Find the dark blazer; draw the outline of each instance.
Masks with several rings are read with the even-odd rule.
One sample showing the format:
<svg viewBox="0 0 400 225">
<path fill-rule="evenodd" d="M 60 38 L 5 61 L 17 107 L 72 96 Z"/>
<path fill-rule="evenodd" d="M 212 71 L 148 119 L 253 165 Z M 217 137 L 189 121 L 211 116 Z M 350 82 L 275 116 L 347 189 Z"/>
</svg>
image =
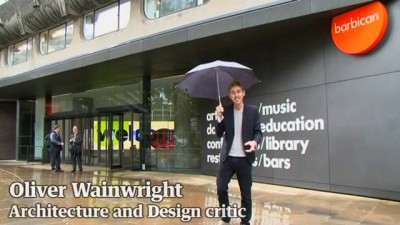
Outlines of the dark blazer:
<svg viewBox="0 0 400 225">
<path fill-rule="evenodd" d="M 243 112 L 242 131 L 242 136 L 243 144 L 250 140 L 254 140 L 258 143 L 261 141 L 262 135 L 260 123 L 260 115 L 256 106 L 244 104 Z M 223 163 L 227 158 L 231 148 L 234 136 L 234 123 L 233 104 L 224 108 L 223 119 L 220 123 L 217 123 L 216 129 L 217 137 L 222 137 L 225 132 L 224 143 L 221 150 L 220 159 Z M 253 163 L 255 160 L 255 152 L 247 153 L 246 151 L 247 160 L 248 158 L 249 163 Z"/>
<path fill-rule="evenodd" d="M 50 135 L 51 144 L 50 146 L 50 150 L 62 150 L 62 146 L 61 144 L 62 140 L 60 136 L 54 131 L 52 131 Z"/>
<path fill-rule="evenodd" d="M 75 140 L 73 143 L 71 140 L 70 145 L 70 149 L 72 153 L 72 149 L 74 153 L 79 153 L 77 154 L 81 153 L 82 149 L 82 145 L 83 139 L 82 135 L 78 132 L 77 134 L 76 132 Z M 73 134 L 71 134 L 71 139 L 73 138 Z"/>
</svg>

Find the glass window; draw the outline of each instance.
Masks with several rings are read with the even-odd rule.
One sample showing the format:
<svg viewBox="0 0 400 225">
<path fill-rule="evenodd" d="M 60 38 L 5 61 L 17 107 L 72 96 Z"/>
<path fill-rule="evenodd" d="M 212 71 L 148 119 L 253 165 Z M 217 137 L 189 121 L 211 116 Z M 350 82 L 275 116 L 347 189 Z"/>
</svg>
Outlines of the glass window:
<svg viewBox="0 0 400 225">
<path fill-rule="evenodd" d="M 40 35 L 40 44 L 39 48 L 41 53 L 43 54 L 47 54 L 48 52 L 48 32 L 46 31 L 47 32 L 42 32 Z"/>
<path fill-rule="evenodd" d="M 20 42 L 15 44 L 14 47 L 13 51 L 14 55 L 13 60 L 13 64 L 16 64 L 27 61 L 27 57 L 28 49 L 27 40 Z"/>
<path fill-rule="evenodd" d="M 55 28 L 51 30 L 49 30 L 48 49 L 48 52 L 52 52 L 63 49 L 66 47 L 66 42 L 65 44 L 66 36 L 66 32 L 65 25 L 61 25 L 61 26 Z"/>
<path fill-rule="evenodd" d="M 121 29 L 127 27 L 130 17 L 130 6 L 131 8 L 130 0 L 122 0 L 120 1 L 119 16 L 119 29 Z"/>
<path fill-rule="evenodd" d="M 159 17 L 179 11 L 193 7 L 195 7 L 203 4 L 209 1 L 210 0 L 156 0 L 145 0 L 145 12 L 146 16 L 150 19 L 154 19 Z"/>
<path fill-rule="evenodd" d="M 78 106 L 74 102 L 77 98 L 83 99 L 87 102 L 91 101 L 90 107 L 92 108 L 86 110 L 91 110 L 94 108 L 99 108 L 121 106 L 141 104 L 142 102 L 142 84 L 141 82 L 132 84 L 117 85 L 96 89 L 89 90 L 84 92 L 63 95 L 53 96 L 52 99 L 52 109 L 51 113 L 70 112 L 80 110 L 74 109 Z"/>
<path fill-rule="evenodd" d="M 0 0 L 0 6 L 4 4 L 10 0 Z"/>
<path fill-rule="evenodd" d="M 150 19 L 154 19 L 159 17 L 159 4 L 160 4 L 159 0 L 146 0 L 145 3 L 144 8 L 145 6 L 144 12 L 145 10 L 145 15 Z"/>
<path fill-rule="evenodd" d="M 67 48 L 71 45 L 73 33 L 73 21 L 71 21 L 67 23 L 66 26 L 66 48 Z"/>
<path fill-rule="evenodd" d="M 94 38 L 94 12 L 90 12 L 92 13 L 89 13 L 84 16 L 84 20 L 83 33 L 85 38 L 89 40 Z"/>
<path fill-rule="evenodd" d="M 118 30 L 118 10 L 117 3 L 113 4 L 105 7 L 95 12 L 94 37 L 95 36 L 96 37 L 109 33 L 113 32 Z"/>
<path fill-rule="evenodd" d="M 40 36 L 40 45 L 39 49 L 42 54 L 46 54 L 67 48 L 71 44 L 73 32 L 73 21 L 64 24 L 50 30 L 41 33 Z"/>
<path fill-rule="evenodd" d="M 99 36 L 119 30 L 126 27 L 129 21 L 130 17 L 130 11 L 131 5 L 130 0 L 121 0 L 117 2 L 90 13 L 84 15 L 84 21 L 83 32 L 85 39 L 89 40 Z"/>
<path fill-rule="evenodd" d="M 32 54 L 32 50 L 33 38 L 29 38 L 8 47 L 8 54 L 7 61 L 9 65 L 13 65 L 21 63 L 26 61 L 31 58 Z"/>
<path fill-rule="evenodd" d="M 151 126 L 152 130 L 151 141 L 151 167 L 157 170 L 185 168 L 186 169 L 198 169 L 201 165 L 201 134 L 199 122 L 200 121 L 199 104 L 200 100 L 195 98 L 190 98 L 185 92 L 175 90 L 176 85 L 184 76 L 175 76 L 161 79 L 156 79 L 151 81 Z"/>
<path fill-rule="evenodd" d="M 13 63 L 13 57 L 14 59 L 13 55 L 14 57 L 13 51 L 14 47 L 13 45 L 8 47 L 7 56 L 7 61 L 8 65 L 12 65 Z"/>
</svg>

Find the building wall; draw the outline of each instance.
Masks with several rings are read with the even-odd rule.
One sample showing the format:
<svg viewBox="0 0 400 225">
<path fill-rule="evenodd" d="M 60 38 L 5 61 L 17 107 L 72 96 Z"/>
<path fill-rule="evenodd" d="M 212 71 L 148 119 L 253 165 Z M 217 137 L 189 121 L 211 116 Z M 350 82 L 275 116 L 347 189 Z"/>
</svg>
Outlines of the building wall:
<svg viewBox="0 0 400 225">
<path fill-rule="evenodd" d="M 0 160 L 5 160 L 16 159 L 16 115 L 17 107 L 16 102 L 1 101 L 0 104 L 0 134 L 1 132 L 0 139 Z"/>
<path fill-rule="evenodd" d="M 197 7 L 181 11 L 164 16 L 158 19 L 148 19 L 143 12 L 143 1 L 131 1 L 131 11 L 129 23 L 125 29 L 98 37 L 92 40 L 86 40 L 83 36 L 82 25 L 83 27 L 83 16 L 76 18 L 73 23 L 73 36 L 71 44 L 69 48 L 51 53 L 47 55 L 42 55 L 39 51 L 39 34 L 34 35 L 33 54 L 32 58 L 26 62 L 11 66 L 6 64 L 7 54 L 7 49 L 0 51 L 0 79 L 6 77 L 23 73 L 28 71 L 58 63 L 68 61 L 68 59 L 79 57 L 129 42 L 142 40 L 151 36 L 156 36 L 193 24 L 200 24 L 207 21 L 243 11 L 272 5 L 291 0 L 256 0 L 252 1 L 240 0 L 235 0 L 229 4 L 225 4 L 225 2 L 213 0 Z M 153 46 L 143 46 L 153 49 L 159 47 L 157 44 Z M 142 49 L 128 49 L 135 51 L 130 54 L 142 51 Z M 109 58 L 103 58 L 104 62 Z M 83 65 L 89 62 L 81 62 Z"/>
<path fill-rule="evenodd" d="M 400 52 L 400 22 L 399 1 L 394 1 L 388 4 L 389 22 L 389 28 L 385 38 L 372 53 L 362 56 L 351 56 L 340 53 L 330 41 L 326 41 L 325 49 L 326 61 L 327 98 L 329 121 L 329 149 L 331 161 L 330 168 L 331 190 L 336 191 L 346 190 L 352 193 L 358 193 L 368 195 L 375 195 L 386 198 L 400 199 L 400 183 L 397 177 L 400 171 L 398 166 L 400 158 L 399 146 L 400 122 L 398 115 L 400 115 L 400 108 L 396 103 L 400 92 L 399 88 L 400 80 L 400 66 L 396 57 Z"/>
<path fill-rule="evenodd" d="M 307 25 L 292 31 L 288 34 L 275 39 L 242 53 L 237 60 L 251 66 L 262 81 L 261 85 L 254 87 L 247 92 L 247 102 L 260 107 L 296 103 L 296 110 L 288 113 L 271 114 L 261 111 L 261 123 L 267 128 L 271 122 L 299 121 L 322 121 L 322 127 L 302 131 L 284 132 L 264 132 L 264 139 L 257 153 L 257 159 L 254 169 L 255 180 L 270 183 L 391 199 L 400 200 L 400 180 L 398 179 L 400 158 L 399 146 L 400 124 L 398 117 L 400 110 L 397 99 L 400 94 L 400 65 L 396 56 L 400 53 L 400 14 L 397 10 L 400 6 L 399 1 L 393 1 L 386 4 L 390 15 L 389 28 L 382 42 L 371 53 L 356 56 L 344 54 L 335 47 L 330 34 L 330 21 L 313 20 Z M 206 114 L 214 111 L 215 107 L 208 107 L 203 113 L 204 154 L 202 164 L 203 172 L 214 175 L 218 167 L 215 159 L 213 164 L 210 155 L 217 156 L 219 151 L 206 145 L 210 141 L 219 142 L 207 129 L 212 122 L 207 120 Z M 308 141 L 307 148 L 303 151 L 298 141 L 298 150 L 286 150 L 294 147 L 289 145 L 281 150 L 272 150 L 277 140 Z"/>
</svg>

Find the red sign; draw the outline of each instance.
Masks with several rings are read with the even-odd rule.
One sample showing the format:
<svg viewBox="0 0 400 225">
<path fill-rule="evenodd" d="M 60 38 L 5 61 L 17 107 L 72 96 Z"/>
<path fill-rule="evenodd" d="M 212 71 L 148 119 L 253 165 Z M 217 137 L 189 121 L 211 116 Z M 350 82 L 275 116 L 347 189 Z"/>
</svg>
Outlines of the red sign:
<svg viewBox="0 0 400 225">
<path fill-rule="evenodd" d="M 375 2 L 335 17 L 332 22 L 331 31 L 332 37 L 335 44 L 342 52 L 350 54 L 362 54 L 371 50 L 380 42 L 386 31 L 388 22 L 388 15 L 385 6 L 379 2 Z"/>
</svg>

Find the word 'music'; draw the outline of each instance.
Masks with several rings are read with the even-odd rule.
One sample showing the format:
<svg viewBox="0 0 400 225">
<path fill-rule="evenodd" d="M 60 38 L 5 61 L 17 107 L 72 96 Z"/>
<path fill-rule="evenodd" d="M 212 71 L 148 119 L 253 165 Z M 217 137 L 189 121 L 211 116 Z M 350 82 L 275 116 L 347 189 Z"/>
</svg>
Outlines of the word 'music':
<svg viewBox="0 0 400 225">
<path fill-rule="evenodd" d="M 337 34 L 341 33 L 342 32 L 346 32 L 352 29 L 356 29 L 356 28 L 360 27 L 379 21 L 379 14 L 377 13 L 363 17 L 357 17 L 356 19 L 350 18 L 350 21 L 340 25 L 334 24 L 335 32 Z"/>
</svg>

